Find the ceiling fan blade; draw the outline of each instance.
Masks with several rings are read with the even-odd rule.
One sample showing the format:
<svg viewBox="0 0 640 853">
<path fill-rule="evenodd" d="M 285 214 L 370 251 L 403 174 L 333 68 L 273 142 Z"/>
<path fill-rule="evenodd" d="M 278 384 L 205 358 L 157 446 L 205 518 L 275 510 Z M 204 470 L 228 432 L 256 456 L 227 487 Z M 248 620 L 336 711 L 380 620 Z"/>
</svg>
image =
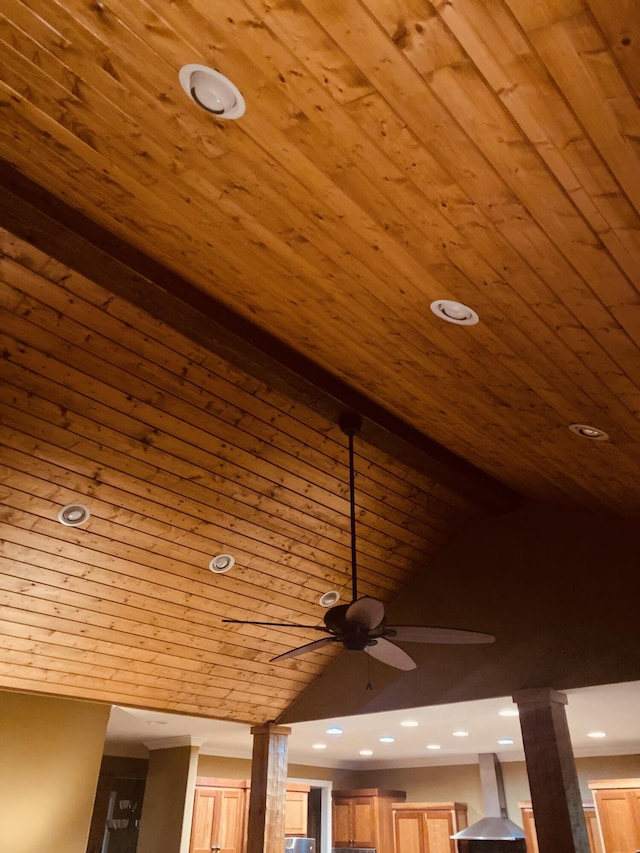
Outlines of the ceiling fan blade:
<svg viewBox="0 0 640 853">
<path fill-rule="evenodd" d="M 275 662 L 298 656 L 321 648 L 326 645 L 331 643 L 338 642 L 338 638 L 332 637 L 326 637 L 309 643 L 286 652 L 271 659 L 270 662 Z"/>
<path fill-rule="evenodd" d="M 387 626 L 384 633 L 394 640 L 402 642 L 428 643 L 439 644 L 478 644 L 495 642 L 495 636 L 491 634 L 456 629 L 421 626 L 403 626 Z"/>
<path fill-rule="evenodd" d="M 267 621 L 252 621 L 226 618 L 222 618 L 222 622 L 230 623 L 265 626 L 278 627 L 288 627 L 327 632 L 327 629 L 323 626 L 317 626 L 303 625 L 295 623 L 290 623 L 286 622 L 282 623 Z"/>
<path fill-rule="evenodd" d="M 345 621 L 351 623 L 355 623 L 363 626 L 370 630 L 374 629 L 383 621 L 385 614 L 384 606 L 382 602 L 371 597 L 366 596 L 358 599 L 351 604 L 348 608 L 345 615 Z"/>
<path fill-rule="evenodd" d="M 384 663 L 401 670 L 409 671 L 417 668 L 415 661 L 401 648 L 388 640 L 383 638 L 379 638 L 374 645 L 367 646 L 365 650 L 370 656 Z"/>
</svg>

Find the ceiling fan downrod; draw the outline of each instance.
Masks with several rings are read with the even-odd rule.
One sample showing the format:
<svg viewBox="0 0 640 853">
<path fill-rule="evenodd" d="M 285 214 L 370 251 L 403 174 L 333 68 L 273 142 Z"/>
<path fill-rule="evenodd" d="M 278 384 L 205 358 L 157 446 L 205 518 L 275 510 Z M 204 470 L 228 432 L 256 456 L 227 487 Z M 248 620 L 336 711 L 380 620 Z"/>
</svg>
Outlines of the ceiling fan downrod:
<svg viewBox="0 0 640 853">
<path fill-rule="evenodd" d="M 356 413 L 352 412 L 342 413 L 339 421 L 340 429 L 348 436 L 350 488 L 350 509 L 351 543 L 352 585 L 352 602 L 357 601 L 357 574 L 356 551 L 356 526 L 355 503 L 355 481 L 354 458 L 354 435 L 358 433 L 362 425 L 362 418 Z"/>
</svg>

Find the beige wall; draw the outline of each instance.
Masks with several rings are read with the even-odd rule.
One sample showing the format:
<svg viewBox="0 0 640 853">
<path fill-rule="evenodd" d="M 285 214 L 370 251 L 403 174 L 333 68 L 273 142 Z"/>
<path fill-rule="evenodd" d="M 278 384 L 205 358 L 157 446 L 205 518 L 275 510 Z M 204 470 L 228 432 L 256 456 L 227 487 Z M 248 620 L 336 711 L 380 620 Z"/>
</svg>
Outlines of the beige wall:
<svg viewBox="0 0 640 853">
<path fill-rule="evenodd" d="M 181 853 L 188 850 L 193 806 L 193 794 L 197 772 L 197 747 L 187 746 L 181 746 L 165 749 L 155 749 L 150 752 L 137 853 Z"/>
<path fill-rule="evenodd" d="M 438 767 L 406 768 L 391 770 L 366 771 L 360 774 L 363 787 L 376 787 L 406 791 L 406 802 L 462 802 L 468 804 L 468 818 L 469 824 L 481 817 L 482 803 L 478 765 L 451 765 Z"/>
<path fill-rule="evenodd" d="M 110 707 L 105 705 L 18 693 L 0 692 L 0 850 L 4 853 L 42 853 L 50 851 L 63 851 L 67 853 L 85 853 Z"/>
<path fill-rule="evenodd" d="M 232 779 L 251 779 L 251 763 L 249 759 L 228 758 L 201 754 L 198 760 L 198 776 L 205 776 Z M 345 788 L 354 787 L 359 775 L 357 771 L 289 764 L 287 776 L 292 779 L 312 779 L 332 781 L 335 788 Z"/>
</svg>

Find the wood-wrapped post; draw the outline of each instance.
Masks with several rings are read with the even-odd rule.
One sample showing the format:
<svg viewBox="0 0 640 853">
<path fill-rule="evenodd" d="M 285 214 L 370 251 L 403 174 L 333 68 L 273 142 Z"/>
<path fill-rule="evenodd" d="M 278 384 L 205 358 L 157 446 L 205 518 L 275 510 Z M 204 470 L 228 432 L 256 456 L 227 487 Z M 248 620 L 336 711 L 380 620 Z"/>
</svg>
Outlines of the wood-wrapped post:
<svg viewBox="0 0 640 853">
<path fill-rule="evenodd" d="M 284 853 L 288 739 L 291 729 L 270 722 L 260 726 L 252 727 L 253 743 L 251 782 L 247 838 L 247 853 Z"/>
<path fill-rule="evenodd" d="M 578 779 L 565 711 L 566 695 L 548 688 L 522 690 L 512 697 L 518 707 L 539 850 L 542 853 L 590 853 L 588 838 Z"/>
</svg>

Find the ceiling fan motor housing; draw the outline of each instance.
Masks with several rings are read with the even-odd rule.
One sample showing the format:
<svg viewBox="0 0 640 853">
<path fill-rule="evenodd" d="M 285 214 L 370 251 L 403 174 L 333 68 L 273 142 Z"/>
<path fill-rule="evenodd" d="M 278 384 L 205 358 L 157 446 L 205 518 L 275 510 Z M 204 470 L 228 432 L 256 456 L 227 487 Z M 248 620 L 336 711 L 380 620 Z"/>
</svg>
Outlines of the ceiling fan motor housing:
<svg viewBox="0 0 640 853">
<path fill-rule="evenodd" d="M 375 643 L 371 636 L 371 630 L 365 625 L 355 621 L 347 621 L 346 614 L 352 605 L 339 605 L 330 609 L 324 616 L 325 625 L 329 631 L 342 641 L 344 649 L 362 651 L 368 646 Z"/>
<path fill-rule="evenodd" d="M 340 636 L 344 633 L 347 627 L 345 616 L 350 605 L 344 604 L 335 606 L 329 609 L 324 616 L 324 621 L 327 628 L 333 634 Z"/>
<path fill-rule="evenodd" d="M 350 650 L 363 651 L 366 647 L 376 643 L 370 640 L 367 629 L 362 626 L 357 626 L 357 630 L 345 635 L 343 639 L 343 645 L 345 649 Z"/>
</svg>

